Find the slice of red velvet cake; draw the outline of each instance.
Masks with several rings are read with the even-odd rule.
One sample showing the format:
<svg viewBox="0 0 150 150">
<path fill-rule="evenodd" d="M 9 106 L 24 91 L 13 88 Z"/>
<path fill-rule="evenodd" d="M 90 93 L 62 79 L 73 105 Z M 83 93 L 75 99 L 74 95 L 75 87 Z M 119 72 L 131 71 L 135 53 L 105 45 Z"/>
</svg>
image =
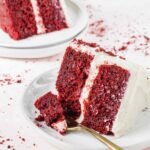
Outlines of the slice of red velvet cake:
<svg viewBox="0 0 150 150">
<path fill-rule="evenodd" d="M 145 101 L 146 95 L 147 81 L 146 76 L 142 68 L 137 65 L 131 63 L 116 56 L 109 52 L 105 52 L 105 51 L 95 44 L 91 43 L 87 43 L 80 40 L 74 40 L 67 49 L 60 69 L 56 85 L 61 103 L 65 113 L 66 118 L 76 120 L 76 122 L 80 123 L 101 133 L 106 134 L 112 134 L 118 136 L 124 135 L 127 132 L 133 127 L 134 123 L 137 118 L 137 116 L 140 112 L 146 105 Z"/>
<path fill-rule="evenodd" d="M 67 124 L 63 113 L 63 110 L 60 103 L 57 98 L 57 96 L 53 94 L 50 92 L 46 94 L 38 99 L 35 103 L 35 107 L 40 111 L 40 115 L 35 119 L 38 121 L 45 121 L 47 125 L 53 128 L 60 133 L 63 134 L 65 133 L 67 128 Z"/>
<path fill-rule="evenodd" d="M 10 37 L 16 40 L 22 39 L 37 34 L 46 33 L 59 30 L 64 29 L 69 27 L 69 23 L 68 21 L 66 5 L 64 0 L 1 0 L 0 3 L 0 26 L 3 30 L 4 31 L 10 35 Z"/>
<path fill-rule="evenodd" d="M 58 76 L 56 83 L 56 88 L 59 96 L 55 96 L 49 93 L 38 100 L 34 105 L 41 111 L 41 115 L 48 125 L 53 126 L 54 122 L 58 123 L 57 119 L 58 120 L 63 120 L 61 124 L 61 128 L 65 131 L 67 126 L 66 127 L 66 122 L 73 123 L 75 122 L 86 126 L 95 130 L 100 133 L 104 134 L 109 135 L 121 136 L 127 133 L 134 125 L 139 113 L 148 104 L 146 103 L 148 84 L 147 79 L 143 68 L 114 55 L 110 52 L 107 52 L 96 44 L 83 42 L 82 40 L 74 40 L 68 47 L 65 54 L 59 71 Z M 54 104 L 50 103 L 54 100 Z M 65 116 L 64 118 L 63 113 Z"/>
</svg>

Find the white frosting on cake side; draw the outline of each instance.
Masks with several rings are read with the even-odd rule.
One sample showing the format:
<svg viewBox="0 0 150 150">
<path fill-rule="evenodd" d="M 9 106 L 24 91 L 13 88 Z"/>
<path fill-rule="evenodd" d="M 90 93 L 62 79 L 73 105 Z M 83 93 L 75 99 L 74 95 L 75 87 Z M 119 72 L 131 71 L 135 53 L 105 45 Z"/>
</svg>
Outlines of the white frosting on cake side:
<svg viewBox="0 0 150 150">
<path fill-rule="evenodd" d="M 144 107 L 146 107 L 149 101 L 147 96 L 148 92 L 148 84 L 147 80 L 146 73 L 142 67 L 138 65 L 132 63 L 128 61 L 123 60 L 119 58 L 113 57 L 106 55 L 98 59 L 97 60 L 97 64 L 102 65 L 100 64 L 104 64 L 104 62 L 106 62 L 111 65 L 111 64 L 115 64 L 129 71 L 130 73 L 130 75 L 126 90 L 125 91 L 124 97 L 122 98 L 120 107 L 113 124 L 112 133 L 113 131 L 114 135 L 118 137 L 121 136 L 125 135 L 127 133 L 134 127 L 137 117 L 141 112 Z"/>
<path fill-rule="evenodd" d="M 64 133 L 65 132 L 67 128 L 67 124 L 66 120 L 63 120 L 52 124 L 51 126 L 57 131 L 60 133 Z"/>
<path fill-rule="evenodd" d="M 115 120 L 113 124 L 113 126 L 112 130 L 115 134 L 115 136 L 122 136 L 129 132 L 134 126 L 135 123 L 139 115 L 144 107 L 147 107 L 148 101 L 147 92 L 148 86 L 146 76 L 144 71 L 142 70 L 144 69 L 137 66 L 134 66 L 134 68 L 130 69 L 131 76 L 130 77 L 126 91 L 123 99 L 119 110 Z"/>
<path fill-rule="evenodd" d="M 95 51 L 99 49 L 98 45 L 97 47 L 91 47 L 87 45 L 79 44 L 78 45 L 76 41 L 74 41 L 70 43 L 70 47 L 72 47 L 75 51 L 79 52 L 86 53 L 89 55 L 94 56 L 98 53 L 100 52 Z"/>
<path fill-rule="evenodd" d="M 72 20 L 69 14 L 70 14 L 68 8 L 67 7 L 66 0 L 59 0 L 60 2 L 60 3 L 62 10 L 62 17 L 63 15 L 66 20 L 68 26 L 71 27 L 73 24 Z"/>
<path fill-rule="evenodd" d="M 38 8 L 37 0 L 31 0 L 31 5 L 32 3 L 33 10 L 35 17 L 36 25 L 37 29 L 37 33 L 40 34 L 47 32 L 46 31 L 46 29 L 44 25 L 42 17 L 40 15 L 39 6 Z"/>
</svg>

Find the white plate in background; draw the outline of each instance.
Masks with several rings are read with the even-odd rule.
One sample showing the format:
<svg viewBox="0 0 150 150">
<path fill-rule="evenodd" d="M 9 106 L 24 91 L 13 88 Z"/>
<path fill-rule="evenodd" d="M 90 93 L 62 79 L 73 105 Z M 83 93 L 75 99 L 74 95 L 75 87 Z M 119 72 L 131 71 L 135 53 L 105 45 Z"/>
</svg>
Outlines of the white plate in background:
<svg viewBox="0 0 150 150">
<path fill-rule="evenodd" d="M 71 26 L 70 28 L 62 30 L 49 33 L 45 34 L 37 35 L 21 40 L 16 41 L 10 38 L 8 34 L 7 34 L 1 30 L 0 31 L 0 47 L 2 48 L 6 47 L 4 48 L 19 49 L 17 50 L 24 49 L 38 48 L 47 47 L 51 47 L 65 43 L 70 40 L 77 36 L 77 35 L 83 31 L 83 30 L 87 25 L 88 21 L 88 17 L 86 11 L 84 7 L 79 1 L 65 0 L 67 5 L 68 13 L 70 18 Z M 6 51 L 11 51 L 8 49 L 6 49 Z M 36 52 L 36 49 L 35 50 Z"/>
<path fill-rule="evenodd" d="M 34 58 L 41 58 L 55 55 L 61 52 L 65 51 L 65 50 L 69 43 L 71 39 L 69 40 L 64 42 L 60 44 L 57 44 L 52 46 L 48 46 L 36 48 L 27 48 L 29 49 L 24 48 L 20 48 L 14 49 L 16 48 L 10 48 L 0 47 L 0 57 L 13 58 L 29 58 L 27 59 Z M 77 37 L 82 37 L 82 35 L 86 32 L 87 28 L 86 26 L 82 31 L 77 34 L 74 38 Z"/>
</svg>

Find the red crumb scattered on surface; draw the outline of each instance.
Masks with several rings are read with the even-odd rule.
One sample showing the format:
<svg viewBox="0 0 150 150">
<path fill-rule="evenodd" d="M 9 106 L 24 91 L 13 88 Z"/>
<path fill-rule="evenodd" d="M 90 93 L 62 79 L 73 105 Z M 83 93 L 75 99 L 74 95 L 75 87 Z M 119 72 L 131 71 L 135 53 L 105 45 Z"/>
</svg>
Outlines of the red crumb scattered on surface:
<svg viewBox="0 0 150 150">
<path fill-rule="evenodd" d="M 117 55 L 110 51 L 106 51 L 102 48 L 98 49 L 97 48 L 96 52 L 103 52 L 111 56 L 116 57 L 117 57 L 117 56 Z M 127 59 L 121 56 L 118 56 L 119 58 L 125 60 Z"/>
<path fill-rule="evenodd" d="M 82 40 L 78 39 L 80 40 L 74 39 L 74 42 L 76 42 L 76 44 L 81 45 L 92 47 L 93 48 L 98 47 L 100 46 L 95 43 L 92 43 L 86 42 Z"/>
<path fill-rule="evenodd" d="M 7 147 L 8 148 L 6 149 L 15 150 L 14 146 L 10 143 L 14 140 L 13 139 L 7 138 L 0 136 L 0 145 L 3 145 Z M 0 148 L 0 150 L 1 150 L 1 149 Z"/>
<path fill-rule="evenodd" d="M 121 46 L 123 47 L 119 48 L 119 51 L 123 51 L 127 49 L 127 46 Z"/>
<path fill-rule="evenodd" d="M 14 146 L 10 145 L 9 146 L 8 144 L 7 149 L 15 150 Z"/>
<path fill-rule="evenodd" d="M 89 21 L 88 32 L 90 34 L 92 34 L 98 37 L 103 37 L 105 34 L 107 30 L 107 27 L 104 21 L 105 20 L 101 18 L 101 7 L 102 6 L 98 5 L 96 7 L 90 4 L 89 4 L 86 6 L 89 17 Z"/>
<path fill-rule="evenodd" d="M 19 136 L 19 140 L 20 139 L 24 142 L 27 140 L 23 137 Z"/>
<path fill-rule="evenodd" d="M 150 38 L 144 35 L 145 40 L 148 42 L 150 42 Z"/>
<path fill-rule="evenodd" d="M 35 125 L 38 127 L 42 128 L 43 127 L 42 124 L 41 124 L 37 122 L 35 122 Z"/>
<path fill-rule="evenodd" d="M 9 145 L 6 147 L 9 149 L 12 147 Z"/>
<path fill-rule="evenodd" d="M 89 31 L 88 32 L 89 34 L 93 34 L 97 36 L 98 37 L 103 37 L 105 35 L 106 31 L 106 27 L 103 20 L 97 20 L 95 21 L 90 24 L 89 25 Z"/>
<path fill-rule="evenodd" d="M 132 36 L 125 42 L 123 42 L 119 48 L 115 47 L 113 47 L 112 51 L 114 51 L 116 53 L 125 51 L 132 50 L 136 52 L 142 52 L 145 56 L 149 56 L 150 54 L 150 38 L 144 35 L 138 35 L 136 36 Z"/>
<path fill-rule="evenodd" d="M 3 74 L 0 78 L 0 85 L 2 86 L 6 85 L 19 84 L 23 82 L 22 77 L 19 75 L 18 75 L 14 77 L 10 76 L 12 75 L 7 74 Z"/>
<path fill-rule="evenodd" d="M 121 56 L 118 57 L 121 59 L 125 60 L 127 59 Z"/>
<path fill-rule="evenodd" d="M 5 142 L 5 140 L 1 140 L 3 141 L 0 141 L 0 145 L 4 144 Z"/>
<path fill-rule="evenodd" d="M 141 111 L 143 112 L 145 112 L 150 108 L 146 107 Z"/>
<path fill-rule="evenodd" d="M 45 121 L 44 120 L 44 117 L 41 115 L 38 116 L 38 118 L 37 116 L 35 120 L 41 122 Z"/>
<path fill-rule="evenodd" d="M 17 80 L 16 83 L 22 83 L 22 80 Z"/>
<path fill-rule="evenodd" d="M 12 96 L 11 98 L 10 96 L 9 100 L 13 100 Z"/>
</svg>

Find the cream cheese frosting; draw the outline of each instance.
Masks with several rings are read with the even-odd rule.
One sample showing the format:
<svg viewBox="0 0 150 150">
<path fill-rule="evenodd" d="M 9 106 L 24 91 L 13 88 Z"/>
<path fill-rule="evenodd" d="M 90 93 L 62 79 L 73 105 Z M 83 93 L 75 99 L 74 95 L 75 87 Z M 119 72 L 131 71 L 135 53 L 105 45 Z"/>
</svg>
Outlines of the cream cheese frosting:
<svg viewBox="0 0 150 150">
<path fill-rule="evenodd" d="M 32 3 L 33 10 L 35 17 L 36 25 L 37 29 L 37 33 L 40 34 L 47 32 L 46 31 L 46 29 L 44 25 L 43 20 L 40 14 L 39 8 L 37 2 L 37 0 L 31 0 L 31 5 Z"/>
<path fill-rule="evenodd" d="M 66 131 L 67 127 L 67 123 L 66 120 L 63 120 L 52 124 L 52 127 L 57 131 L 61 133 L 64 133 L 62 132 Z"/>
</svg>

